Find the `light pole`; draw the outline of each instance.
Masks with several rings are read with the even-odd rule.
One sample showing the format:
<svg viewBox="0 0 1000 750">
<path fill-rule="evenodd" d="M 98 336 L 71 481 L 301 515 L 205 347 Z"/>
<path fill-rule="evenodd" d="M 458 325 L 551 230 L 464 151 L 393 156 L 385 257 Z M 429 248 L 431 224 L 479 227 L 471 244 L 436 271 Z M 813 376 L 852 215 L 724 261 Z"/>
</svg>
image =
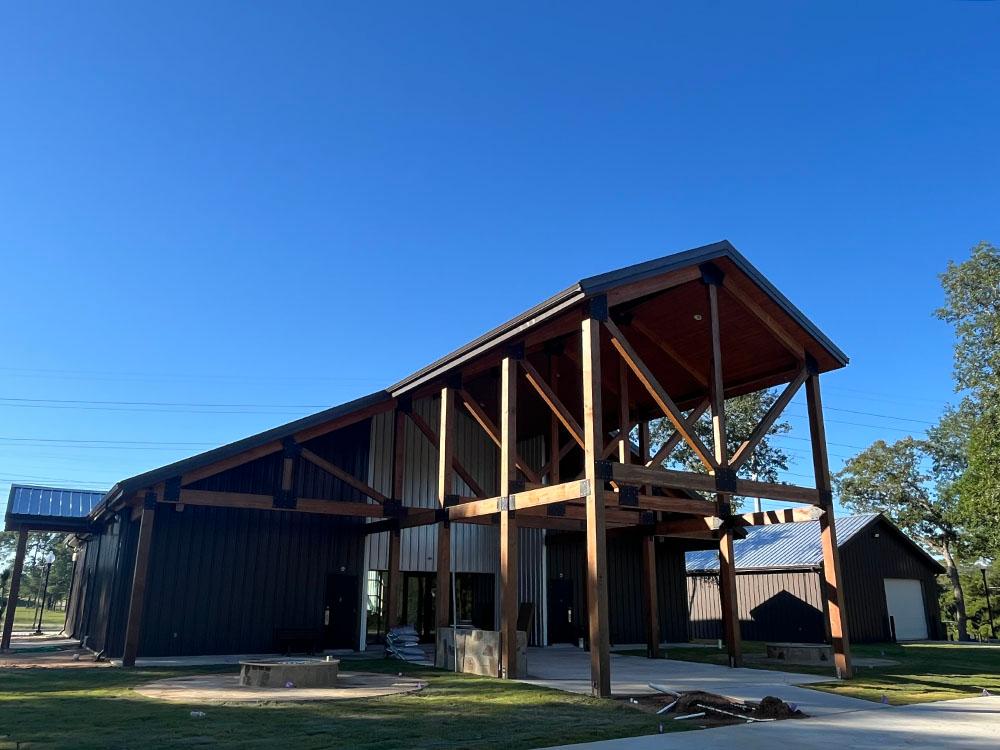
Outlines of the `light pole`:
<svg viewBox="0 0 1000 750">
<path fill-rule="evenodd" d="M 980 569 L 982 577 L 990 625 L 990 630 L 992 639 L 996 640 L 997 638 L 989 592 L 989 587 L 987 579 L 987 571 L 989 567 L 988 563 L 981 558 L 975 565 Z"/>
<path fill-rule="evenodd" d="M 50 550 L 45 558 L 46 566 L 42 594 L 40 600 L 39 613 L 37 625 L 35 632 L 36 635 L 42 635 L 42 621 L 44 613 L 45 600 L 51 567 L 55 560 L 55 554 Z"/>
</svg>

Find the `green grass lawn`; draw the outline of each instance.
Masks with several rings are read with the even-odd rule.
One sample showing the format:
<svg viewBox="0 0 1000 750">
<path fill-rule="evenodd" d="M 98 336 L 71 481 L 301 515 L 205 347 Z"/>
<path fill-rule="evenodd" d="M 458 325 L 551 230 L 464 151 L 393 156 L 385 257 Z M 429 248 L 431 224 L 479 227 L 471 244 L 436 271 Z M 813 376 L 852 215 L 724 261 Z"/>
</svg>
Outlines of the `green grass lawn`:
<svg viewBox="0 0 1000 750">
<path fill-rule="evenodd" d="M 858 644 L 851 647 L 854 657 L 886 658 L 900 663 L 895 665 L 872 667 L 856 667 L 854 679 L 811 684 L 806 687 L 879 702 L 884 694 L 895 705 L 962 698 L 980 694 L 983 688 L 1000 694 L 1000 648 L 986 648 L 972 645 L 944 644 Z M 754 662 L 754 657 L 764 658 L 764 643 L 747 641 L 743 643 L 745 656 L 751 657 L 744 663 L 746 667 L 760 669 L 779 669 L 783 671 L 835 676 L 832 668 L 794 665 L 777 666 Z M 726 652 L 717 649 L 691 646 L 668 649 L 669 659 L 725 665 L 727 659 Z M 645 652 L 633 650 L 619 653 L 645 657 Z"/>
<path fill-rule="evenodd" d="M 33 628 L 36 617 L 36 609 L 29 605 L 19 605 L 15 612 L 14 625 L 15 631 L 27 631 Z M 44 610 L 42 618 L 42 631 L 47 632 L 60 632 L 64 625 L 66 613 L 62 610 Z"/>
<path fill-rule="evenodd" d="M 257 706 L 178 704 L 143 698 L 130 690 L 133 686 L 172 675 L 207 671 L 194 669 L 0 669 L 0 748 L 138 748 L 154 747 L 271 748 L 286 745 L 298 748 L 434 748 L 527 748 L 656 733 L 659 718 L 615 701 L 595 699 L 516 683 L 450 673 L 379 660 L 352 661 L 344 667 L 351 671 L 401 671 L 429 682 L 428 687 L 416 694 L 374 699 Z M 189 715 L 192 709 L 204 710 L 207 715 L 197 720 Z M 689 729 L 666 721 L 665 730 Z"/>
</svg>

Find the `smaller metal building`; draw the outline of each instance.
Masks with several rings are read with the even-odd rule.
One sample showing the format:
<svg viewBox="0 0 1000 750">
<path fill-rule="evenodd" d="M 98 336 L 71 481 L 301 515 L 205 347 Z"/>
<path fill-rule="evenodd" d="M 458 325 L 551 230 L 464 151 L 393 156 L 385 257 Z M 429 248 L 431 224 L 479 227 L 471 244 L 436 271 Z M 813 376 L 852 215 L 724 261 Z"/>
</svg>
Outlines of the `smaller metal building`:
<svg viewBox="0 0 1000 750">
<path fill-rule="evenodd" d="M 835 520 L 845 586 L 846 617 L 853 642 L 937 639 L 945 638 L 939 610 L 937 577 L 944 568 L 882 514 L 860 514 Z M 805 523 L 761 526 L 748 529 L 746 537 L 735 542 L 739 617 L 743 639 L 771 641 L 823 642 L 827 640 L 822 589 L 822 562 L 818 521 Z M 718 584 L 718 557 L 707 550 L 687 553 L 687 590 L 691 638 L 721 638 Z"/>
</svg>

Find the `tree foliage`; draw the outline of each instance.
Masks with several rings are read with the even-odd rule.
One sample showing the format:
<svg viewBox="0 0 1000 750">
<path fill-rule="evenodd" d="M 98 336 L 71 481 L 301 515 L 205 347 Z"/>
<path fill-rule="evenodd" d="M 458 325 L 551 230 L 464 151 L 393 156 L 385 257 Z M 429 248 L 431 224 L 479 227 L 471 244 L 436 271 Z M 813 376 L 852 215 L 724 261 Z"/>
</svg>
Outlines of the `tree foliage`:
<svg viewBox="0 0 1000 750">
<path fill-rule="evenodd" d="M 891 443 L 879 440 L 848 461 L 834 479 L 841 503 L 846 507 L 857 512 L 875 512 L 884 514 L 914 540 L 943 559 L 952 589 L 958 635 L 961 640 L 967 639 L 964 593 L 959 573 L 959 560 L 964 548 L 964 536 L 954 477 L 950 471 L 961 471 L 957 467 L 939 474 L 934 471 L 936 466 L 961 461 L 952 455 L 957 439 L 955 433 L 961 423 L 957 417 L 944 420 L 928 440 L 920 440 L 910 437 Z"/>
<path fill-rule="evenodd" d="M 953 325 L 955 331 L 954 370 L 956 390 L 965 394 L 960 410 L 966 423 L 963 471 L 953 484 L 971 536 L 981 544 L 984 553 L 994 557 L 1000 556 L 1000 390 L 1000 249 L 984 241 L 972 249 L 970 257 L 961 263 L 950 262 L 941 280 L 946 302 L 936 313 L 939 318 Z"/>
</svg>

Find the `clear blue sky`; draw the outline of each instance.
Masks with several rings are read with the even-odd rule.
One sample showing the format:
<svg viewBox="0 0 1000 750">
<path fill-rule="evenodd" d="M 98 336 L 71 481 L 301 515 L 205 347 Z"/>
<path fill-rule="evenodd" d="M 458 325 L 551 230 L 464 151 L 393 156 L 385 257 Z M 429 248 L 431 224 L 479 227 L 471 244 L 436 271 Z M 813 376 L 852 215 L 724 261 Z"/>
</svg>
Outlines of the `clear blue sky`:
<svg viewBox="0 0 1000 750">
<path fill-rule="evenodd" d="M 0 28 L 0 249 L 4 291 L 0 336 L 0 503 L 11 479 L 96 487 L 385 386 L 581 277 L 724 238 L 729 239 L 852 357 L 852 366 L 825 379 L 833 465 L 873 440 L 922 431 L 951 397 L 951 334 L 931 313 L 941 300 L 936 274 L 981 238 L 999 242 L 1000 2 L 921 2 L 856 4 L 699 2 L 664 10 L 664 3 L 591 5 L 383 3 L 194 3 L 7 5 Z M 812 471 L 804 457 L 792 469 L 791 482 Z M 100 401 L 224 406 L 107 405 Z M 798 458 L 807 443 L 785 441 Z"/>
</svg>

